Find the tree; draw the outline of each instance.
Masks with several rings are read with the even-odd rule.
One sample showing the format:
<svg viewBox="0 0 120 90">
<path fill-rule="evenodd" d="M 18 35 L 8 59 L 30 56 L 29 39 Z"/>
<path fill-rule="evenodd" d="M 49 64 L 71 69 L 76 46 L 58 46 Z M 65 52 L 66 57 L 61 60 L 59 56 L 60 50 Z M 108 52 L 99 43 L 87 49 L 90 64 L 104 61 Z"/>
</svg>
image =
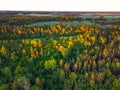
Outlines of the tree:
<svg viewBox="0 0 120 90">
<path fill-rule="evenodd" d="M 0 90 L 9 90 L 10 89 L 8 85 L 7 84 L 3 84 L 1 85 L 0 86 Z"/>
<path fill-rule="evenodd" d="M 30 90 L 42 90 L 37 86 L 35 85 L 31 87 Z"/>
<path fill-rule="evenodd" d="M 0 52 L 2 55 L 6 55 L 7 51 L 6 47 L 3 45 L 2 46 Z"/>
<path fill-rule="evenodd" d="M 30 83 L 28 78 L 27 80 L 27 78 L 23 76 L 24 77 L 21 77 L 17 78 L 16 83 L 17 81 L 18 90 L 23 90 L 21 89 L 28 90 L 30 89 Z"/>
</svg>

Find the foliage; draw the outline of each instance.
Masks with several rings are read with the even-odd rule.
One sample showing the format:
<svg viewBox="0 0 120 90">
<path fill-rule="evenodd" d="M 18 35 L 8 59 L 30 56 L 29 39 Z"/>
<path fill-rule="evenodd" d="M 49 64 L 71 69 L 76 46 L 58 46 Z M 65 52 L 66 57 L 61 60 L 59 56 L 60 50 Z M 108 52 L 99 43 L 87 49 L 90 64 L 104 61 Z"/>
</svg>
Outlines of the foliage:
<svg viewBox="0 0 120 90">
<path fill-rule="evenodd" d="M 31 16 L 8 14 L 9 15 L 1 15 L 0 22 L 0 90 L 101 90 L 119 90 L 120 86 L 120 31 L 118 26 L 111 28 L 104 28 L 98 25 L 90 24 L 78 24 L 72 25 L 68 22 L 74 23 L 71 21 L 77 20 L 81 21 L 82 19 L 79 17 L 69 16 L 62 15 L 57 17 L 51 16 Z M 46 26 L 31 26 L 32 23 L 41 22 L 45 21 L 49 21 L 58 20 L 62 23 L 56 23 L 52 25 Z M 87 20 L 92 20 L 92 18 L 88 18 Z M 67 24 L 63 21 L 68 21 Z M 98 19 L 95 19 L 95 23 Z"/>
</svg>

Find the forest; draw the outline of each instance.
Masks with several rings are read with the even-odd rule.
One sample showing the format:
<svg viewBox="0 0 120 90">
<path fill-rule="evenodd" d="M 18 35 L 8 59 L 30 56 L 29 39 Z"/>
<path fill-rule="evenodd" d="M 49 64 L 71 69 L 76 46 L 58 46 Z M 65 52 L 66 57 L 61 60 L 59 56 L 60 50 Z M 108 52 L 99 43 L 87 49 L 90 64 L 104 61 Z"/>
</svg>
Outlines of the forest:
<svg viewBox="0 0 120 90">
<path fill-rule="evenodd" d="M 88 15 L 86 19 L 73 15 L 58 15 L 36 16 L 32 16 L 25 14 L 20 15 L 18 14 L 9 14 L 3 13 L 5 14 L 0 14 L 0 90 L 120 90 L 120 27 L 119 23 L 120 18 L 113 18 L 112 21 L 108 21 L 108 19 L 103 17 L 98 17 L 92 18 Z M 45 22 L 49 23 L 41 26 L 35 24 L 40 23 Z M 58 21 L 49 25 L 48 24 L 54 21 Z M 70 24 L 76 21 L 79 23 Z M 91 23 L 86 23 L 89 21 Z M 84 21 L 84 23 L 80 23 Z"/>
</svg>

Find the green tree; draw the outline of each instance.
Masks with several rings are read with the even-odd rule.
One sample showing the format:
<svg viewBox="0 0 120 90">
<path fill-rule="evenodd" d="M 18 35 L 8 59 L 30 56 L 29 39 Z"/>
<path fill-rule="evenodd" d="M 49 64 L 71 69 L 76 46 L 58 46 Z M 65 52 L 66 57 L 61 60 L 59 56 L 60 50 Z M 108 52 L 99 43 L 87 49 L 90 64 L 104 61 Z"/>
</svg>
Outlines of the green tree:
<svg viewBox="0 0 120 90">
<path fill-rule="evenodd" d="M 3 85 L 0 85 L 0 90 L 9 90 L 9 88 L 10 90 L 9 85 L 5 84 L 1 84 Z"/>
</svg>

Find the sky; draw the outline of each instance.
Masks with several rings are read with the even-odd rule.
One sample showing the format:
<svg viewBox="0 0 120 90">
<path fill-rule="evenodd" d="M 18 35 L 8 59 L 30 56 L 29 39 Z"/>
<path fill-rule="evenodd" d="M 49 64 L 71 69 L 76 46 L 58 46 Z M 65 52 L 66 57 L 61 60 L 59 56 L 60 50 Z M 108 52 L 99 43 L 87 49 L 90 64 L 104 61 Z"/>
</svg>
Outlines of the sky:
<svg viewBox="0 0 120 90">
<path fill-rule="evenodd" d="M 19 11 L 120 11 L 120 4 L 119 6 L 120 0 L 0 0 L 0 10 Z"/>
</svg>

